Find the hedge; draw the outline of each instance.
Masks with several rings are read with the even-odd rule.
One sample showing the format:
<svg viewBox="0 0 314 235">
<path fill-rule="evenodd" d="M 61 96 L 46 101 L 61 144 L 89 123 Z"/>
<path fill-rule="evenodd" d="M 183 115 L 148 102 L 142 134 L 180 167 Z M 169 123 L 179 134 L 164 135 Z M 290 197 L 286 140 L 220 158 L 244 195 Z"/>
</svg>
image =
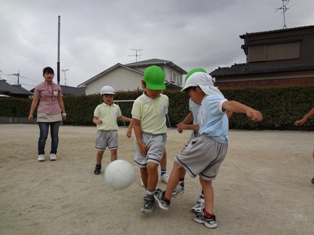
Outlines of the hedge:
<svg viewBox="0 0 314 235">
<path fill-rule="evenodd" d="M 245 104 L 261 111 L 263 115 L 263 121 L 259 123 L 253 123 L 243 114 L 234 113 L 230 120 L 230 129 L 265 130 L 265 129 L 278 130 L 314 130 L 314 117 L 309 119 L 302 127 L 294 127 L 293 123 L 297 120 L 302 118 L 313 106 L 314 94 L 314 86 L 307 86 L 305 87 L 291 87 L 269 88 L 222 89 L 222 92 L 228 100 L 235 100 Z M 78 96 L 63 96 L 67 114 L 67 120 L 62 123 L 65 125 L 94 125 L 92 121 L 94 108 L 101 102 L 99 95 L 82 95 Z M 183 120 L 185 116 L 189 113 L 188 104 L 188 96 L 178 91 L 165 91 L 164 93 L 169 97 L 170 103 L 168 115 L 170 124 L 167 126 L 175 127 L 176 124 Z M 28 116 L 32 100 L 30 99 L 4 98 L 0 100 L 0 117 L 26 117 Z M 141 95 L 141 91 L 129 91 L 127 92 L 117 92 L 115 96 L 115 100 L 134 100 Z M 119 102 L 120 107 L 124 116 L 131 117 L 132 102 Z M 123 123 L 119 122 L 119 125 L 126 125 Z"/>
</svg>

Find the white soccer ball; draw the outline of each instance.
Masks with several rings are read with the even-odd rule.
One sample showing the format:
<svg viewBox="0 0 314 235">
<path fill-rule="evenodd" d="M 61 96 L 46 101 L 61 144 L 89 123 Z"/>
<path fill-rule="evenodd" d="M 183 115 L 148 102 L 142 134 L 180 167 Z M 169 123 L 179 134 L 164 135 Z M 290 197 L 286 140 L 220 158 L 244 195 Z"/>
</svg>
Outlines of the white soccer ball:
<svg viewBox="0 0 314 235">
<path fill-rule="evenodd" d="M 116 190 L 120 190 L 128 188 L 133 182 L 135 177 L 135 175 L 133 167 L 130 163 L 124 160 L 119 159 L 112 162 L 106 167 L 104 175 L 105 180 L 106 184 L 110 186 L 112 189 Z"/>
</svg>

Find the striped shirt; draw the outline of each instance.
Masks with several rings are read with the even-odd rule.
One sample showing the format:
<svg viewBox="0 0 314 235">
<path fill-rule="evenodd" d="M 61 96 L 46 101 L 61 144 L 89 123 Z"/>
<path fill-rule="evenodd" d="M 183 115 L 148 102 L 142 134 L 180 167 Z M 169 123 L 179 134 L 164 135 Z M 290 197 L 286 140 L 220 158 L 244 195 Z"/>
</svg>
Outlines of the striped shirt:
<svg viewBox="0 0 314 235">
<path fill-rule="evenodd" d="M 61 87 L 57 84 L 53 83 L 49 84 L 45 82 L 41 83 L 35 87 L 34 96 L 38 96 L 39 98 L 39 104 L 37 110 L 38 113 L 53 114 L 57 114 L 61 112 L 61 109 L 58 101 L 58 97 L 63 95 L 62 92 Z"/>
</svg>

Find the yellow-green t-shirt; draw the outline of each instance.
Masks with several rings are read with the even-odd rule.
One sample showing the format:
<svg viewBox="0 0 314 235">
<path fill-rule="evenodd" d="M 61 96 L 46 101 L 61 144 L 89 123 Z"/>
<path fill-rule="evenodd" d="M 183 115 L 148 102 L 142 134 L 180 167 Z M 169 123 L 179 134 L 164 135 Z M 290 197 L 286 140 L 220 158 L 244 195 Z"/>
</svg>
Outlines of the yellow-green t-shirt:
<svg viewBox="0 0 314 235">
<path fill-rule="evenodd" d="M 118 130 L 117 119 L 118 117 L 122 116 L 122 114 L 119 106 L 115 104 L 113 104 L 110 106 L 104 103 L 98 105 L 94 111 L 94 116 L 98 117 L 103 122 L 101 125 L 97 125 L 97 130 L 107 130 L 105 131 L 112 130 Z"/>
<path fill-rule="evenodd" d="M 166 122 L 166 115 L 168 111 L 169 102 L 169 98 L 164 94 L 160 94 L 159 98 L 152 99 L 143 93 L 142 95 L 135 100 L 133 105 L 132 112 L 132 117 L 141 121 L 141 128 L 143 132 L 154 134 L 159 134 L 166 133 L 167 129 Z"/>
</svg>

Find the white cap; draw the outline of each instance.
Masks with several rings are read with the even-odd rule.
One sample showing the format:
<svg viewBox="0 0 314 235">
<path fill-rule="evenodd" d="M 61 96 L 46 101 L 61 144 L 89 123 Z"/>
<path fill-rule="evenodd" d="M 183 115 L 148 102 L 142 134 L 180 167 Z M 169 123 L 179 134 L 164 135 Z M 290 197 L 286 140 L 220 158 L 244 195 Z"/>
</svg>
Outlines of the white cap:
<svg viewBox="0 0 314 235">
<path fill-rule="evenodd" d="M 181 92 L 190 87 L 195 87 L 199 86 L 205 94 L 209 95 L 212 94 L 217 96 L 224 97 L 222 93 L 220 92 L 218 88 L 214 86 L 212 77 L 206 73 L 200 72 L 195 72 L 197 73 L 193 73 L 187 80 L 185 85 L 183 89 L 181 89 Z"/>
<path fill-rule="evenodd" d="M 115 94 L 115 90 L 110 86 L 105 86 L 101 88 L 100 93 L 102 95 L 106 94 L 110 94 L 114 95 Z"/>
</svg>

